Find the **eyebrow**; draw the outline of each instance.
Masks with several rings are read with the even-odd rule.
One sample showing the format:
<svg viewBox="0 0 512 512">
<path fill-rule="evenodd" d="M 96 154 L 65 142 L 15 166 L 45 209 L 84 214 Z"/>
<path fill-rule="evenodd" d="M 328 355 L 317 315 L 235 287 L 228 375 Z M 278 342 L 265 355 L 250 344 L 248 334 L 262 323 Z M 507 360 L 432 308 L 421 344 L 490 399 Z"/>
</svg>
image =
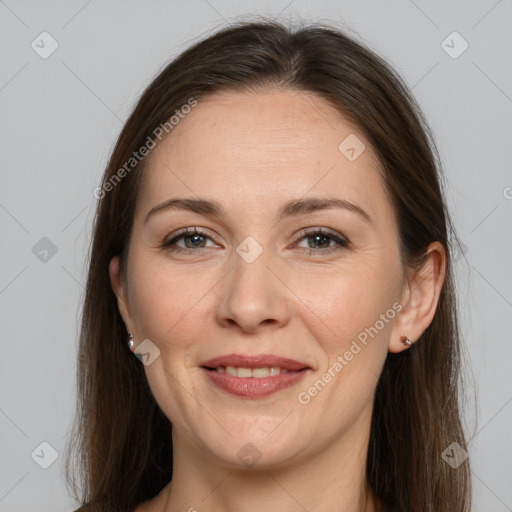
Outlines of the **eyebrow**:
<svg viewBox="0 0 512 512">
<path fill-rule="evenodd" d="M 287 217 L 333 208 L 341 208 L 350 211 L 359 215 L 366 221 L 371 223 L 372 221 L 368 213 L 358 206 L 346 200 L 335 198 L 303 198 L 303 199 L 288 201 L 281 209 L 279 215 L 279 221 Z M 183 210 L 214 217 L 222 218 L 226 216 L 224 209 L 219 202 L 197 198 L 175 198 L 167 200 L 160 204 L 150 209 L 145 218 L 144 223 L 148 221 L 150 217 L 160 212 L 171 210 Z"/>
</svg>

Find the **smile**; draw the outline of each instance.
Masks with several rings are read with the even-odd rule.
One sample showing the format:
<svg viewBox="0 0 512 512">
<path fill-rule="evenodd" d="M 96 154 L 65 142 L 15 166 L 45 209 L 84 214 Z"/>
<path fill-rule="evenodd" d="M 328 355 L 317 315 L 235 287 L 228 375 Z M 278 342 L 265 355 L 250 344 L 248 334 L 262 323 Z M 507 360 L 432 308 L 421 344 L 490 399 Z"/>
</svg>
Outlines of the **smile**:
<svg viewBox="0 0 512 512">
<path fill-rule="evenodd" d="M 242 355 L 232 354 L 208 360 L 201 365 L 201 369 L 207 377 L 211 383 L 222 390 L 234 395 L 249 398 L 259 398 L 264 397 L 294 385 L 312 370 L 307 364 L 279 356 L 263 354 L 259 355 Z"/>
<path fill-rule="evenodd" d="M 279 375 L 282 373 L 286 373 L 289 371 L 285 368 L 275 367 L 267 367 L 249 368 L 229 366 L 225 367 L 220 366 L 215 369 L 219 373 L 226 373 L 231 376 L 235 376 L 241 378 L 262 378 Z"/>
</svg>

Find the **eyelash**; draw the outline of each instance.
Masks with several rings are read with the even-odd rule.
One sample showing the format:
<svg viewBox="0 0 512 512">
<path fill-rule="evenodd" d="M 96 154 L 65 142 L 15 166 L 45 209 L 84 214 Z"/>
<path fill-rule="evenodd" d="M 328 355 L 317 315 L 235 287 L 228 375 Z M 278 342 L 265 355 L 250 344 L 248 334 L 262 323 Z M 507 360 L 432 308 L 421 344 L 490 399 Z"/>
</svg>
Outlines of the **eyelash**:
<svg viewBox="0 0 512 512">
<path fill-rule="evenodd" d="M 325 228 L 307 228 L 300 232 L 294 243 L 299 242 L 303 239 L 319 235 L 330 239 L 339 245 L 323 249 L 307 248 L 299 248 L 303 254 L 316 255 L 325 255 L 349 246 L 348 240 L 341 235 Z M 205 247 L 201 247 L 197 249 L 177 247 L 171 247 L 179 240 L 188 236 L 198 235 L 209 239 L 216 243 L 220 243 L 212 235 L 198 228 L 194 227 L 192 228 L 186 228 L 181 230 L 170 239 L 164 241 L 161 246 L 166 249 L 176 253 L 185 253 L 200 252 Z"/>
</svg>

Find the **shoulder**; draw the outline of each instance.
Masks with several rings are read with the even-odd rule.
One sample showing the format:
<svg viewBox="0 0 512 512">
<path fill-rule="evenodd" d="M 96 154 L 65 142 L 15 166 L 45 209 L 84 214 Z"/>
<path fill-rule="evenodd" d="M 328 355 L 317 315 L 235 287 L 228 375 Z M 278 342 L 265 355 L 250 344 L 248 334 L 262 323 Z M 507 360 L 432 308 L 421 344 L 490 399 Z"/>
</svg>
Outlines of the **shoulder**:
<svg viewBox="0 0 512 512">
<path fill-rule="evenodd" d="M 117 507 L 115 510 L 107 505 L 99 503 L 94 504 L 86 504 L 75 510 L 74 512 L 118 512 Z M 143 509 L 136 507 L 135 509 L 131 508 L 128 510 L 122 512 L 138 512 Z"/>
<path fill-rule="evenodd" d="M 75 510 L 74 512 L 109 512 L 107 508 L 103 505 L 99 504 L 86 504 Z"/>
</svg>

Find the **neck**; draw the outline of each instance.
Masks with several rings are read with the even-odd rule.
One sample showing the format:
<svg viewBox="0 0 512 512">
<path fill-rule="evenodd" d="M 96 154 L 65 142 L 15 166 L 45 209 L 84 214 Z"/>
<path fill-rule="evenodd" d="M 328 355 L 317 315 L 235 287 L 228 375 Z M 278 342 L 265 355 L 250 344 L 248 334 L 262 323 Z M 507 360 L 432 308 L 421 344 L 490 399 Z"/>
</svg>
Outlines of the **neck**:
<svg viewBox="0 0 512 512">
<path fill-rule="evenodd" d="M 261 469 L 243 469 L 227 467 L 218 463 L 193 446 L 186 438 L 178 433 L 173 434 L 174 472 L 172 482 L 155 498 L 153 510 L 164 512 L 192 512 L 204 510 L 211 512 L 263 512 L 284 511 L 333 512 L 378 512 L 377 504 L 367 489 L 365 474 L 371 415 L 371 410 L 362 415 L 351 427 L 350 431 L 340 434 L 338 438 L 331 441 L 313 455 L 294 463 Z"/>
</svg>

